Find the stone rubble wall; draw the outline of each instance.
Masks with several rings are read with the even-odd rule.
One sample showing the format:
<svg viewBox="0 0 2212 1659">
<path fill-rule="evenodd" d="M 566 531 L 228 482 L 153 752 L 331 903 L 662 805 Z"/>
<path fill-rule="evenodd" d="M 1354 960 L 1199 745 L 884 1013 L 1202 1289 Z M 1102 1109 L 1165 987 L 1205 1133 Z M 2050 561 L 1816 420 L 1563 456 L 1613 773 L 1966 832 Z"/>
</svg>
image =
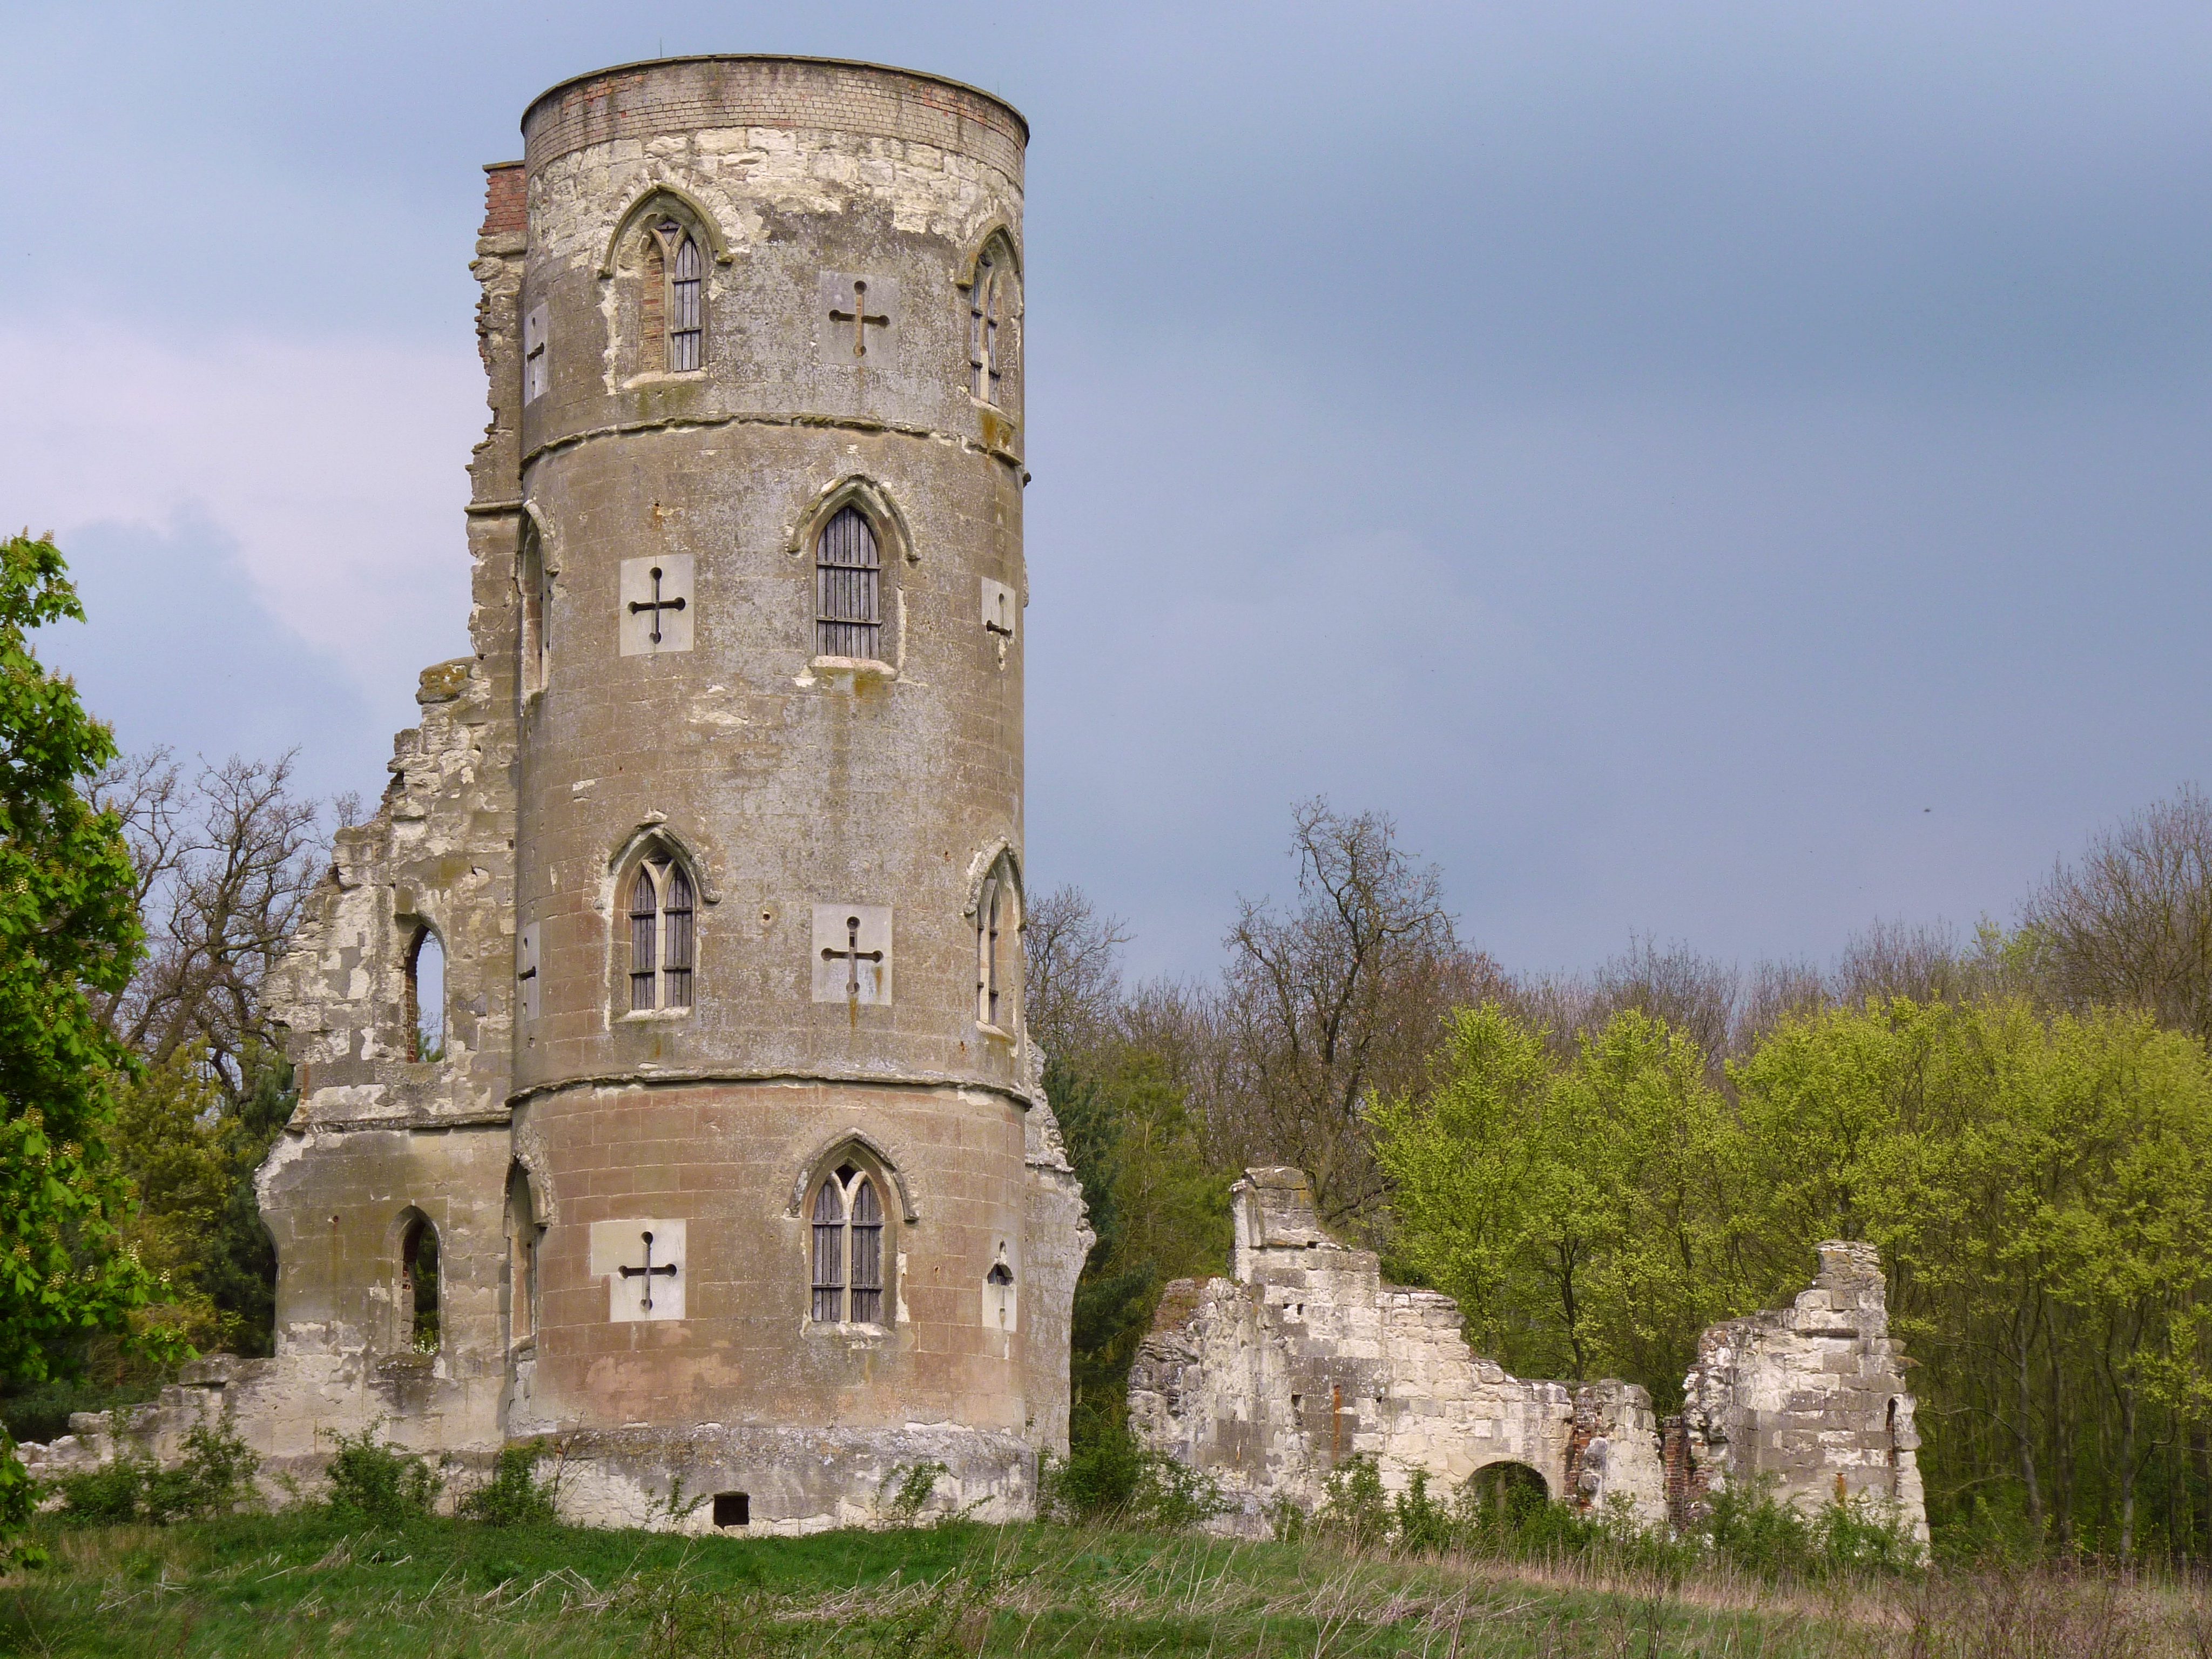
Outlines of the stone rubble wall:
<svg viewBox="0 0 2212 1659">
<path fill-rule="evenodd" d="M 1790 1308 L 1730 1322 L 1708 1331 L 1687 1382 L 1686 1412 L 1661 1424 L 1644 1389 L 1613 1378 L 1585 1384 L 1518 1379 L 1468 1347 L 1450 1297 L 1382 1284 L 1376 1255 L 1337 1244 L 1320 1225 L 1310 1182 L 1300 1170 L 1249 1169 L 1234 1189 L 1233 1277 L 1170 1285 L 1132 1370 L 1128 1411 L 1139 1443 L 1215 1478 L 1234 1506 L 1227 1528 L 1258 1534 L 1279 1505 L 1316 1508 L 1331 1473 L 1356 1456 L 1373 1457 L 1386 1492 L 1403 1492 L 1420 1470 L 1449 1498 L 1482 1468 L 1509 1462 L 1534 1471 L 1553 1498 L 1589 1513 L 1626 1512 L 1642 1525 L 1694 1526 L 1713 1492 L 1732 1484 L 1765 1486 L 1809 1512 L 1842 1496 L 1888 1504 L 1910 1533 L 1924 1542 L 1927 1527 L 1901 1353 L 1887 1334 L 1882 1275 L 1871 1246 L 1823 1244 L 1820 1278 Z"/>
<path fill-rule="evenodd" d="M 1419 1470 L 1452 1495 L 1480 1469 L 1506 1462 L 1534 1470 L 1553 1498 L 1600 1510 L 1618 1494 L 1641 1520 L 1664 1519 L 1665 1497 L 1651 1403 L 1642 1389 L 1618 1382 L 1584 1386 L 1517 1379 L 1467 1347 L 1454 1302 L 1435 1292 L 1383 1285 L 1376 1255 L 1336 1244 L 1319 1225 L 1310 1182 L 1299 1170 L 1255 1169 L 1234 1189 L 1236 1279 L 1184 1280 L 1171 1285 L 1133 1368 L 1129 1399 L 1132 1425 L 1142 1443 L 1214 1477 L 1235 1507 L 1226 1523 L 1233 1531 L 1262 1533 L 1278 1505 L 1316 1506 L 1329 1474 L 1355 1456 L 1373 1457 L 1386 1492 L 1404 1492 Z"/>
<path fill-rule="evenodd" d="M 1887 1333 L 1885 1282 L 1874 1246 L 1832 1240 L 1819 1246 L 1820 1271 L 1814 1284 L 1787 1309 L 1765 1311 L 1711 1327 L 1701 1339 L 1698 1360 L 1686 1377 L 1684 1412 L 1668 1426 L 1669 1510 L 1678 1526 L 1693 1524 L 1708 1508 L 1711 1494 L 1732 1485 L 1761 1486 L 1810 1514 L 1838 1499 L 1866 1500 L 1889 1510 L 1923 1543 L 1928 1537 L 1923 1488 L 1917 1467 L 1913 1399 L 1905 1378 L 1901 1347 Z"/>
</svg>

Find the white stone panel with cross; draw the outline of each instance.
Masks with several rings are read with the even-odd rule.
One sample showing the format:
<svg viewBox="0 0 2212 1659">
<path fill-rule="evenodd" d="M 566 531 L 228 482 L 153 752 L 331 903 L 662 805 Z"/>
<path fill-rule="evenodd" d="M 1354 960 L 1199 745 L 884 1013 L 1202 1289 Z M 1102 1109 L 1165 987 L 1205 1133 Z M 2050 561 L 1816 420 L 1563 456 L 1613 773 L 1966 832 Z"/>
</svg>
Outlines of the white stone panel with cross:
<svg viewBox="0 0 2212 1659">
<path fill-rule="evenodd" d="M 824 271 L 819 274 L 815 329 L 821 362 L 826 366 L 859 368 L 894 367 L 898 359 L 902 330 L 898 279 L 841 271 Z"/>
<path fill-rule="evenodd" d="M 607 1280 L 611 1322 L 682 1320 L 685 1317 L 686 1223 L 680 1219 L 641 1218 L 597 1222 L 590 1225 L 588 1273 Z"/>
<path fill-rule="evenodd" d="M 620 567 L 618 623 L 622 656 L 690 651 L 693 644 L 693 584 L 694 558 L 689 554 L 622 560 Z"/>
<path fill-rule="evenodd" d="M 892 1000 L 892 912 L 890 907 L 853 904 L 817 904 L 812 908 L 811 984 L 813 1001 L 862 1005 L 889 1005 Z"/>
</svg>

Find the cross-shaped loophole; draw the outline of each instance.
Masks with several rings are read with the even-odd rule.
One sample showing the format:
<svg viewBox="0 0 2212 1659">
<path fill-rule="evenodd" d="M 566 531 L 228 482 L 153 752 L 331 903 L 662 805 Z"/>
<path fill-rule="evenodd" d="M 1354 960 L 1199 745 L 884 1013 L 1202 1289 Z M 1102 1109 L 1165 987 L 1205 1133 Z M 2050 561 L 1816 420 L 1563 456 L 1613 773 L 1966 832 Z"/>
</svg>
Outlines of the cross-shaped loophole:
<svg viewBox="0 0 2212 1659">
<path fill-rule="evenodd" d="M 859 994 L 858 963 L 863 960 L 879 964 L 884 957 L 881 949 L 865 952 L 860 951 L 858 945 L 859 921 L 857 916 L 848 916 L 848 948 L 842 951 L 825 946 L 821 952 L 824 962 L 846 959 L 848 966 L 848 995 L 849 1000 L 857 1000 Z"/>
<path fill-rule="evenodd" d="M 869 325 L 889 326 L 888 314 L 871 314 L 866 310 L 865 298 L 867 284 L 864 280 L 856 279 L 854 283 L 853 308 L 849 311 L 833 307 L 828 314 L 833 322 L 851 322 L 854 331 L 853 355 L 856 357 L 866 356 L 867 349 L 865 330 Z"/>
<path fill-rule="evenodd" d="M 656 1267 L 652 1261 L 653 1235 L 649 1230 L 642 1232 L 645 1266 L 641 1267 L 620 1266 L 619 1272 L 623 1279 L 641 1277 L 645 1279 L 641 1304 L 643 1310 L 649 1312 L 653 1306 L 651 1291 L 652 1279 L 656 1276 L 665 1276 L 672 1279 L 678 1273 L 675 1263 L 665 1263 Z"/>
<path fill-rule="evenodd" d="M 686 600 L 681 596 L 665 601 L 660 595 L 663 574 L 661 568 L 654 567 L 650 571 L 653 585 L 653 599 L 650 602 L 633 601 L 629 605 L 629 613 L 650 612 L 652 617 L 651 641 L 656 645 L 661 643 L 660 614 L 663 611 L 683 611 L 686 607 Z"/>
</svg>

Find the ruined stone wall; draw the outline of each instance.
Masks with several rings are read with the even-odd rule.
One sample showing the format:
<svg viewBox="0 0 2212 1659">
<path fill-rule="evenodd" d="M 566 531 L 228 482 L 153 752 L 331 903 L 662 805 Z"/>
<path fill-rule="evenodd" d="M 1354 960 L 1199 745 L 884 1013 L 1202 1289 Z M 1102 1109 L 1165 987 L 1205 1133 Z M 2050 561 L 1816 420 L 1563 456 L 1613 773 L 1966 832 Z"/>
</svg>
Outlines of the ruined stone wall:
<svg viewBox="0 0 2212 1659">
<path fill-rule="evenodd" d="M 1871 1246 L 1822 1244 L 1819 1279 L 1789 1308 L 1729 1322 L 1705 1333 L 1681 1415 L 1661 1425 L 1644 1389 L 1616 1379 L 1579 1384 L 1517 1379 L 1467 1346 L 1455 1304 L 1443 1295 L 1382 1285 L 1375 1255 L 1340 1246 L 1321 1229 L 1307 1177 L 1296 1169 L 1250 1169 L 1234 1190 L 1233 1278 L 1170 1285 L 1131 1371 L 1131 1425 L 1145 1444 L 1217 1478 L 1237 1506 L 1231 1524 L 1257 1531 L 1274 1504 L 1316 1505 L 1329 1474 L 1353 1456 L 1373 1456 L 1387 1491 L 1402 1491 L 1418 1469 L 1453 1493 L 1482 1468 L 1509 1462 L 1534 1469 L 1554 1499 L 1600 1513 L 1620 1506 L 1643 1524 L 1695 1525 L 1711 1493 L 1725 1486 L 1766 1486 L 1809 1512 L 1838 1498 L 1874 1499 L 1923 1541 L 1926 1522 L 1901 1352 L 1887 1334 L 1882 1275 Z"/>
<path fill-rule="evenodd" d="M 1890 1509 L 1917 1539 L 1927 1539 L 1924 1496 L 1917 1467 L 1913 1399 L 1905 1379 L 1902 1349 L 1888 1334 L 1884 1279 L 1875 1249 L 1869 1244 L 1832 1240 L 1819 1246 L 1820 1272 L 1813 1285 L 1789 1306 L 1716 1325 L 1705 1333 L 1685 1384 L 1685 1411 L 1668 1425 L 1670 1507 L 1680 1525 L 1695 1521 L 1712 1492 L 1729 1486 L 1765 1487 L 1809 1513 L 1839 1499 L 1867 1499 Z"/>
<path fill-rule="evenodd" d="M 1237 1507 L 1231 1522 L 1240 1530 L 1259 1531 L 1274 1504 L 1316 1505 L 1329 1474 L 1355 1455 L 1373 1457 L 1387 1491 L 1402 1491 L 1419 1469 L 1452 1494 L 1483 1468 L 1510 1462 L 1534 1471 L 1554 1499 L 1602 1508 L 1616 1493 L 1647 1522 L 1664 1518 L 1664 1491 L 1650 1402 L 1642 1389 L 1616 1382 L 1582 1387 L 1516 1379 L 1467 1347 L 1453 1301 L 1434 1292 L 1383 1285 L 1375 1254 L 1340 1246 L 1320 1228 L 1309 1181 L 1297 1170 L 1251 1169 L 1234 1189 L 1234 1278 L 1171 1285 L 1133 1368 L 1129 1395 L 1132 1427 L 1144 1443 L 1216 1478 Z"/>
</svg>

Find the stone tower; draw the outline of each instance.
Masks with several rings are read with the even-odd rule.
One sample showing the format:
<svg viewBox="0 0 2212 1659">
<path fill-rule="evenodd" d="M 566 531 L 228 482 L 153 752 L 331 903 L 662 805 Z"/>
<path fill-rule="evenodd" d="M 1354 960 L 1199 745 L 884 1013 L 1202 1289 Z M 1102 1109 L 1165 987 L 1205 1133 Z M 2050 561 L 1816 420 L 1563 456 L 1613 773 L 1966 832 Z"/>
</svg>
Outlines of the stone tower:
<svg viewBox="0 0 2212 1659">
<path fill-rule="evenodd" d="M 421 727 L 401 736 L 378 815 L 349 830 L 274 988 L 301 1074 L 302 1105 L 259 1183 L 280 1262 L 278 1358 L 224 1375 L 264 1451 L 311 1462 L 316 1432 L 385 1417 L 411 1443 L 483 1456 L 521 1437 L 559 1436 L 573 1518 L 799 1529 L 865 1518 L 899 1470 L 941 1462 L 940 1498 L 1016 1515 L 1031 1505 L 1036 1452 L 1066 1442 L 1069 1304 L 1089 1235 L 1022 1024 L 1022 117 L 998 99 L 939 78 L 853 63 L 720 56 L 652 62 L 581 76 L 544 93 L 524 117 L 525 161 L 492 167 L 476 272 L 493 422 L 472 465 L 473 656 L 425 672 Z M 418 1033 L 429 940 L 445 955 L 442 1049 Z M 714 1504 L 686 1517 L 667 1501 L 678 1481 Z"/>
</svg>

